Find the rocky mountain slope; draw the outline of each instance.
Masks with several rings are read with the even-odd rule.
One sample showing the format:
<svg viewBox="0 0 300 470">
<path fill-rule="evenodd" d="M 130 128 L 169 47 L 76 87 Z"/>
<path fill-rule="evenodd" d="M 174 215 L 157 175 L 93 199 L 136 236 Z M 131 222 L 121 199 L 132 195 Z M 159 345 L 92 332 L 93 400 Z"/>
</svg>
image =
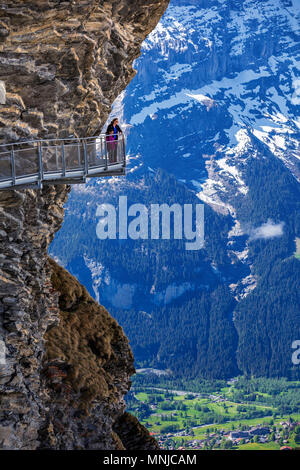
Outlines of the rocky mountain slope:
<svg viewBox="0 0 300 470">
<path fill-rule="evenodd" d="M 100 396 L 87 379 L 81 384 L 77 382 L 76 393 L 89 395 L 90 385 L 96 426 L 79 416 L 72 431 L 62 430 L 66 423 L 52 423 L 49 413 L 55 416 L 54 401 L 57 397 L 57 415 L 64 405 L 59 404 L 60 394 L 41 375 L 42 368 L 46 367 L 44 360 L 45 343 L 44 334 L 60 322 L 59 293 L 53 287 L 51 281 L 52 270 L 47 257 L 48 246 L 63 220 L 64 206 L 69 190 L 66 186 L 47 186 L 41 191 L 31 190 L 0 192 L 1 275 L 0 282 L 1 345 L 5 352 L 5 359 L 0 366 L 0 447 L 6 449 L 35 449 L 40 447 L 67 448 L 90 446 L 94 448 L 120 448 L 120 438 L 113 439 L 112 425 L 124 409 L 123 396 L 129 386 L 129 377 L 133 370 L 131 353 L 125 335 L 102 309 L 97 318 L 97 326 L 105 318 L 107 338 L 96 340 L 95 352 L 91 346 L 90 355 L 97 355 L 103 345 L 107 362 L 113 356 L 116 364 L 115 375 L 98 368 Z M 132 62 L 138 56 L 141 43 L 155 25 L 167 6 L 167 0 L 156 2 L 145 0 L 112 2 L 95 0 L 87 1 L 15 1 L 1 2 L 0 9 L 0 136 L 2 143 L 39 137 L 90 136 L 97 134 L 107 118 L 112 101 L 125 87 L 133 76 Z M 82 294 L 75 294 L 77 311 L 81 300 L 91 307 L 91 319 L 97 307 Z M 48 348 L 49 359 L 53 364 L 57 350 Z M 59 360 L 64 362 L 63 369 L 69 368 L 65 356 L 60 355 Z M 124 353 L 124 363 L 116 354 Z M 117 334 L 108 333 L 109 325 Z M 73 363 L 72 378 L 77 374 Z M 89 321 L 88 306 L 84 316 Z M 88 423 L 81 430 L 80 422 Z M 72 302 L 63 307 L 68 311 Z M 96 360 L 103 365 L 103 357 Z M 79 437 L 79 432 L 87 434 Z M 107 397 L 109 388 L 112 394 Z"/>
<path fill-rule="evenodd" d="M 71 449 L 130 449 L 137 443 L 140 448 L 154 449 L 159 447 L 156 442 L 133 417 L 123 412 L 125 408 L 124 397 L 130 387 L 130 376 L 135 372 L 132 353 L 122 329 L 106 310 L 91 298 L 84 287 L 70 274 L 50 259 L 52 288 L 59 294 L 60 319 L 58 324 L 47 331 L 44 337 L 46 350 L 43 359 L 42 379 L 49 392 L 47 403 L 47 419 L 39 432 L 42 448 Z"/>
<path fill-rule="evenodd" d="M 135 356 L 141 365 L 171 369 L 176 373 L 218 377 L 229 377 L 237 373 L 292 377 L 300 373 L 291 362 L 291 347 L 300 325 L 299 304 L 300 264 L 294 255 L 300 231 L 299 208 L 300 201 L 299 168 L 299 2 L 287 0 L 172 0 L 164 17 L 143 44 L 142 55 L 135 63 L 138 73 L 114 107 L 114 113 L 121 117 L 128 136 L 129 173 L 122 187 L 115 180 L 93 183 L 72 193 L 67 209 L 66 225 L 54 242 L 52 253 L 85 283 L 91 293 L 108 307 L 124 327 L 132 343 Z M 95 240 L 96 206 L 105 200 L 115 203 L 123 193 L 129 196 L 128 203 L 203 201 L 205 205 L 205 225 L 206 241 L 204 250 L 189 257 L 175 242 L 113 241 L 108 245 Z M 85 232 L 77 226 L 83 219 L 85 223 Z M 73 233 L 70 243 L 66 233 Z"/>
</svg>

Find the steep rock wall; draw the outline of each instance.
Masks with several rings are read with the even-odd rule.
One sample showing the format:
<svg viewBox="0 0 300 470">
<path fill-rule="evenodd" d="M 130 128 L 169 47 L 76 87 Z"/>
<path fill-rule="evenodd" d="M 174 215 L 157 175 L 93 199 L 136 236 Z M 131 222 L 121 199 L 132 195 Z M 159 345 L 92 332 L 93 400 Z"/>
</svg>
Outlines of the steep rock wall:
<svg viewBox="0 0 300 470">
<path fill-rule="evenodd" d="M 49 260 L 52 273 L 51 278 L 53 288 L 59 293 L 60 322 L 45 334 L 46 350 L 43 360 L 43 380 L 49 391 L 49 412 L 44 425 L 40 432 L 41 448 L 72 449 L 131 449 L 134 441 L 138 439 L 142 448 L 146 446 L 153 449 L 155 445 L 148 432 L 132 418 L 134 430 L 131 429 L 131 441 L 127 441 L 121 428 L 115 424 L 124 421 L 123 414 L 125 407 L 123 396 L 130 388 L 130 375 L 134 372 L 133 357 L 127 340 L 122 329 L 103 307 L 96 303 L 79 282 L 65 270 L 56 264 L 53 260 Z M 114 423 L 117 429 L 112 430 Z"/>
<path fill-rule="evenodd" d="M 6 2 L 0 8 L 0 60 L 1 64 L 0 77 L 6 88 L 6 104 L 0 107 L 0 137 L 10 140 L 19 140 L 20 138 L 69 136 L 73 134 L 81 136 L 93 135 L 100 131 L 110 110 L 111 103 L 126 86 L 134 74 L 132 63 L 139 53 L 141 42 L 156 24 L 167 5 L 168 1 L 132 0 L 111 1 L 87 0 L 60 1 L 42 0 L 15 0 Z"/>
<path fill-rule="evenodd" d="M 0 143 L 39 137 L 90 136 L 97 134 L 106 120 L 113 100 L 126 86 L 134 74 L 131 63 L 138 56 L 141 43 L 157 22 L 168 4 L 168 0 L 158 1 L 143 0 L 99 1 L 74 0 L 65 2 L 40 0 L 33 1 L 13 0 L 0 5 Z M 51 270 L 47 258 L 48 246 L 63 220 L 63 208 L 69 189 L 65 186 L 47 186 L 42 190 L 9 191 L 0 193 L 0 232 L 1 242 L 0 265 L 0 338 L 5 354 L 5 360 L 0 362 L 0 447 L 6 449 L 35 449 L 40 447 L 61 448 L 74 448 L 78 430 L 59 432 L 49 417 L 53 411 L 53 391 L 49 383 L 41 373 L 44 353 L 44 334 L 59 321 L 59 294 L 51 284 Z M 125 336 L 120 333 L 119 346 L 127 357 L 123 378 L 115 399 L 114 413 L 111 408 L 106 414 L 109 418 L 96 420 L 96 439 L 80 440 L 79 447 L 108 448 L 121 448 L 120 439 L 110 431 L 114 420 L 124 409 L 122 396 L 127 390 L 132 367 L 130 354 Z M 103 404 L 96 401 L 100 417 L 105 415 Z"/>
</svg>

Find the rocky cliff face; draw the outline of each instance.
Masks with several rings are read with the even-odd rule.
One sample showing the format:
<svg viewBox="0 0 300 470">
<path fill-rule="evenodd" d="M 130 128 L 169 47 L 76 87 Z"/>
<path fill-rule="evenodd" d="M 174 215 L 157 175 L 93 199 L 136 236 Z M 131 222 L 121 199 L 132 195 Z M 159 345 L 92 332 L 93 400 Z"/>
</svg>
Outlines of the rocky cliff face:
<svg viewBox="0 0 300 470">
<path fill-rule="evenodd" d="M 6 87 L 6 105 L 0 109 L 1 137 L 13 141 L 22 138 L 68 136 L 72 134 L 82 136 L 93 135 L 100 131 L 107 117 L 112 101 L 125 87 L 134 74 L 132 63 L 139 53 L 141 43 L 147 34 L 153 29 L 168 3 L 166 0 L 155 2 L 150 0 L 98 1 L 27 1 L 7 1 L 0 8 L 0 31 L 1 77 Z"/>
<path fill-rule="evenodd" d="M 125 336 L 108 314 L 97 307 L 71 278 L 66 281 L 77 285 L 67 302 L 57 290 L 66 280 L 62 271 L 55 270 L 56 290 L 52 286 L 53 270 L 47 260 L 47 247 L 63 221 L 63 208 L 69 189 L 64 186 L 49 186 L 40 191 L 12 191 L 0 193 L 1 252 L 0 257 L 0 334 L 5 356 L 0 362 L 0 446 L 5 449 L 68 448 L 124 448 L 120 439 L 111 427 L 124 410 L 123 396 L 129 386 L 129 377 L 133 370 L 131 353 Z M 132 63 L 139 53 L 140 44 L 157 22 L 169 1 L 128 0 L 114 1 L 17 1 L 8 1 L 0 6 L 0 137 L 3 143 L 35 137 L 91 136 L 100 131 L 108 115 L 112 101 L 126 86 L 134 74 Z M 83 346 L 93 364 L 94 377 L 80 378 L 82 374 L 75 363 L 70 363 L 72 352 Z M 74 330 L 83 323 L 88 330 L 74 346 Z M 58 349 L 59 332 L 67 332 L 65 350 Z M 56 326 L 62 309 L 63 331 Z M 46 357 L 44 335 L 47 331 L 48 346 Z M 82 301 L 84 306 L 82 316 L 79 305 Z M 89 321 L 94 329 L 88 327 Z"/>
<path fill-rule="evenodd" d="M 51 280 L 52 286 L 59 294 L 60 322 L 45 334 L 46 350 L 43 360 L 42 377 L 49 394 L 47 419 L 40 431 L 39 439 L 41 448 L 72 449 L 132 449 L 137 440 L 140 444 L 140 448 L 156 448 L 157 445 L 146 430 L 134 418 L 127 414 L 123 415 L 125 407 L 123 397 L 130 387 L 129 377 L 134 371 L 132 354 L 122 329 L 103 307 L 96 303 L 74 277 L 50 259 L 52 275 Z"/>
</svg>

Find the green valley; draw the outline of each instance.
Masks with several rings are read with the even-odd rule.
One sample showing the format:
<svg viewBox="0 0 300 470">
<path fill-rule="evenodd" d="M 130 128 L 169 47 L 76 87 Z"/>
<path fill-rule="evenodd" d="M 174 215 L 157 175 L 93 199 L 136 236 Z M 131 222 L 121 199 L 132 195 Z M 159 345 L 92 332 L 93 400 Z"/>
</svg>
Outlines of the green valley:
<svg viewBox="0 0 300 470">
<path fill-rule="evenodd" d="M 228 449 L 251 450 L 278 450 L 282 448 L 295 448 L 300 445 L 300 417 L 299 382 L 282 379 L 249 379 L 240 377 L 223 382 L 219 381 L 213 382 L 202 381 L 185 383 L 188 391 L 176 390 L 171 379 L 137 374 L 134 378 L 133 388 L 127 397 L 128 411 L 135 415 L 147 428 L 158 441 L 161 449 Z"/>
</svg>

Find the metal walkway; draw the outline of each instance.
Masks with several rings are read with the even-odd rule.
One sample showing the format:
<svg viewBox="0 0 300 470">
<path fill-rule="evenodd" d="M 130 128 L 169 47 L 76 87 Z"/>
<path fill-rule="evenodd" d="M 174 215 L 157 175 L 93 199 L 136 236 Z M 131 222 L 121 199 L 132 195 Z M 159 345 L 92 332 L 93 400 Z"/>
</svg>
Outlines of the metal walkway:
<svg viewBox="0 0 300 470">
<path fill-rule="evenodd" d="M 125 140 L 123 134 L 119 134 L 118 140 L 107 142 L 107 135 L 88 138 L 76 138 L 41 140 L 21 142 L 0 145 L 0 189 L 19 189 L 29 187 L 41 188 L 43 183 L 58 184 L 72 184 L 85 182 L 86 178 L 104 176 L 117 176 L 125 174 L 126 161 Z"/>
</svg>

